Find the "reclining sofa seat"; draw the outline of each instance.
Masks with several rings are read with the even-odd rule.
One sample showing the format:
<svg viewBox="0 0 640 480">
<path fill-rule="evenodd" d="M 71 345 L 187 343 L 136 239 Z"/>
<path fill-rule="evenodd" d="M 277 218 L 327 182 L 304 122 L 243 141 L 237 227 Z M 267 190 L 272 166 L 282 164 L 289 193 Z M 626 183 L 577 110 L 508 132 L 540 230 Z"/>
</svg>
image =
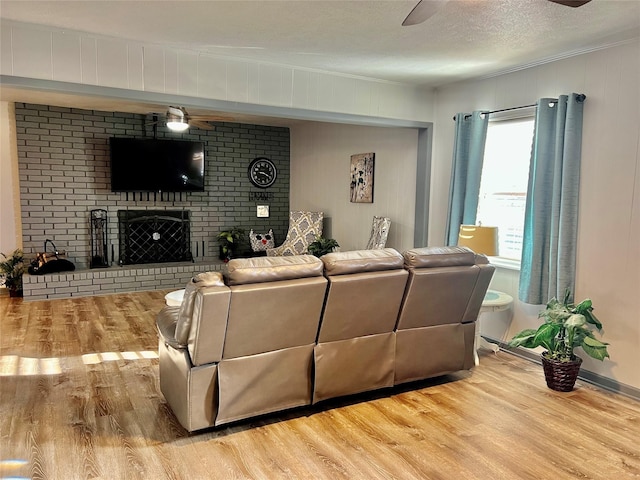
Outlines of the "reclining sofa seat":
<svg viewBox="0 0 640 480">
<path fill-rule="evenodd" d="M 396 348 L 395 385 L 473 368 L 474 364 L 474 347 L 475 325 L 484 297 L 495 269 L 484 255 L 478 255 L 466 247 L 426 247 L 408 250 L 403 253 L 406 268 L 409 275 L 396 330 Z"/>
<path fill-rule="evenodd" d="M 157 316 L 161 391 L 178 420 L 187 430 L 192 431 L 341 396 L 390 386 L 472 368 L 475 322 L 494 270 L 485 257 L 463 247 L 409 249 L 402 255 L 392 249 L 331 253 L 319 259 L 309 255 L 234 259 L 228 263 L 225 278 L 218 272 L 199 274 L 187 285 L 183 302 L 179 307 L 164 307 Z"/>
<path fill-rule="evenodd" d="M 165 307 L 158 316 L 161 391 L 179 421 L 187 430 L 192 431 L 311 403 L 313 354 L 327 283 L 323 275 L 323 264 L 318 258 L 308 255 L 282 257 L 264 257 L 229 260 L 224 278 L 219 274 L 209 274 L 208 281 L 193 281 L 187 287 L 181 307 Z"/>
<path fill-rule="evenodd" d="M 392 248 L 339 252 L 330 253 L 321 257 L 329 283 L 316 346 L 314 350 L 315 372 L 313 403 L 330 398 L 393 386 L 395 361 L 395 328 L 408 274 L 405 269 L 402 255 Z"/>
</svg>

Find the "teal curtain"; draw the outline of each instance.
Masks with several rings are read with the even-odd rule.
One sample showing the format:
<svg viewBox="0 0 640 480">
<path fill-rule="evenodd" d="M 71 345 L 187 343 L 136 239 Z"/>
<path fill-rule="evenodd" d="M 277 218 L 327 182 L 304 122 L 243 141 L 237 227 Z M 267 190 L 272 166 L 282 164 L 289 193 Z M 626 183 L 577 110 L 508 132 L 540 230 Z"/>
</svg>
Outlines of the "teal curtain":
<svg viewBox="0 0 640 480">
<path fill-rule="evenodd" d="M 454 141 L 453 161 L 450 188 L 449 206 L 446 230 L 445 244 L 449 246 L 456 246 L 461 223 L 475 225 L 484 153 L 489 117 L 488 112 L 475 111 L 471 114 L 459 113 L 455 116 L 456 126 Z"/>
<path fill-rule="evenodd" d="M 576 246 L 577 239 L 583 108 L 584 95 L 574 94 L 561 96 L 557 99 L 541 98 L 537 105 L 534 136 L 527 193 L 519 291 L 519 300 L 531 304 L 545 304 L 552 296 L 562 300 L 566 287 L 574 291 L 575 281 Z"/>
</svg>

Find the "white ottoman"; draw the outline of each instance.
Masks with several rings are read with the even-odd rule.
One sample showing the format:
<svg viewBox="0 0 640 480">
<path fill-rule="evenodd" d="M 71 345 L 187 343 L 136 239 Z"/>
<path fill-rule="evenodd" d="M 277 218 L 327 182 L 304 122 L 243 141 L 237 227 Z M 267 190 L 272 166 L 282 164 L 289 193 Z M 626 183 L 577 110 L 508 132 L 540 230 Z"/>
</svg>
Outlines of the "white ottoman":
<svg viewBox="0 0 640 480">
<path fill-rule="evenodd" d="M 180 306 L 184 297 L 185 289 L 175 291 L 171 292 L 165 295 L 165 299 L 166 305 L 171 306 Z"/>
<path fill-rule="evenodd" d="M 486 348 L 496 353 L 499 351 L 499 346 L 485 340 L 480 334 L 480 323 L 481 317 L 486 319 L 488 312 L 497 312 L 507 310 L 513 302 L 513 298 L 506 293 L 493 290 L 487 290 L 486 294 L 483 301 L 479 316 L 477 320 L 476 325 L 474 352 L 474 359 L 476 367 L 479 363 L 479 358 L 477 352 L 478 348 Z"/>
</svg>

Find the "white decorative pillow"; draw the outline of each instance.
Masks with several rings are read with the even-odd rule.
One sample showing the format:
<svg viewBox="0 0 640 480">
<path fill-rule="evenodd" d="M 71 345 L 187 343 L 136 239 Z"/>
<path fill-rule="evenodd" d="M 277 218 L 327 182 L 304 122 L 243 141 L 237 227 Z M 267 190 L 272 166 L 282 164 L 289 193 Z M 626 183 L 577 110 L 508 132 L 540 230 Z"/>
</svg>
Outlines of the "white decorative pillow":
<svg viewBox="0 0 640 480">
<path fill-rule="evenodd" d="M 267 234 L 255 233 L 252 229 L 249 234 L 251 247 L 254 252 L 265 251 L 269 248 L 274 248 L 274 241 L 272 229 L 270 229 Z"/>
</svg>

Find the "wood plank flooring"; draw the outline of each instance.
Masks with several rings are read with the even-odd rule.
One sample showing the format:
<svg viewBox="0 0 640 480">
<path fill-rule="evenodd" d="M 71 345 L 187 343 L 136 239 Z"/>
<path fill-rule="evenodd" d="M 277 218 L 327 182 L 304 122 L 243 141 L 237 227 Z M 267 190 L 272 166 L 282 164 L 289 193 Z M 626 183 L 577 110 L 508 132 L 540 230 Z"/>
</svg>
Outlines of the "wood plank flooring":
<svg viewBox="0 0 640 480">
<path fill-rule="evenodd" d="M 480 365 L 471 371 L 372 394 L 330 401 L 318 406 L 289 411 L 191 435 L 179 426 L 159 391 L 157 349 L 154 316 L 163 307 L 163 291 L 32 302 L 0 296 L 0 477 L 48 479 L 434 479 L 640 479 L 640 402 L 580 382 L 572 393 L 557 393 L 546 388 L 540 366 L 503 352 L 482 354 Z"/>
</svg>

